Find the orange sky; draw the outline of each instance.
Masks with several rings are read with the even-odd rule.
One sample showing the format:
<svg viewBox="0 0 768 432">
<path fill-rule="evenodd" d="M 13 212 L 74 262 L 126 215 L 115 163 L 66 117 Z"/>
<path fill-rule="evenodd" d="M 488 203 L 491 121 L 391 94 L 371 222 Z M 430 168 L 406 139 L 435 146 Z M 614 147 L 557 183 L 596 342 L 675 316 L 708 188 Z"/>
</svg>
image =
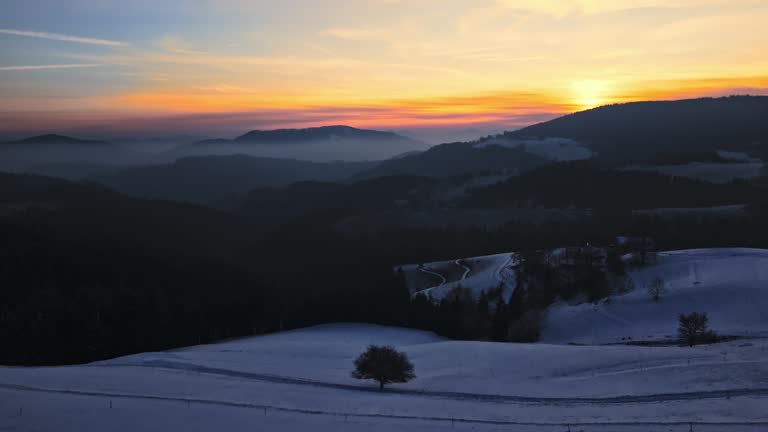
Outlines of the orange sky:
<svg viewBox="0 0 768 432">
<path fill-rule="evenodd" d="M 0 18 L 0 49 L 5 54 L 0 64 L 0 127 L 4 130 L 68 126 L 105 127 L 124 121 L 136 128 L 166 118 L 196 118 L 195 131 L 205 124 L 217 132 L 235 128 L 317 125 L 330 123 L 382 128 L 477 125 L 512 128 L 546 118 L 607 103 L 732 94 L 768 94 L 768 31 L 768 2 L 760 0 L 559 0 L 325 0 L 286 0 L 278 4 L 265 0 L 169 0 L 161 5 L 145 0 L 137 0 L 116 10 L 99 1 L 77 0 L 48 5 L 40 18 L 40 0 L 11 0 L 11 13 Z"/>
</svg>

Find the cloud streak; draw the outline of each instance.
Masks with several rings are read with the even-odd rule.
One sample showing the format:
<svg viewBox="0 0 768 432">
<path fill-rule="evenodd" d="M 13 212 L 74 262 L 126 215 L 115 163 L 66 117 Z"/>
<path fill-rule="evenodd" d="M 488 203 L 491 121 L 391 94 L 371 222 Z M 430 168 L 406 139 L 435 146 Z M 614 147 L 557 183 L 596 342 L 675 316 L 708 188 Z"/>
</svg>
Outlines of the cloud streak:
<svg viewBox="0 0 768 432">
<path fill-rule="evenodd" d="M 56 64 L 54 65 L 33 65 L 11 66 L 0 66 L 0 71 L 18 71 L 41 70 L 71 69 L 80 68 L 86 68 L 99 67 L 103 65 L 99 64 Z"/>
<path fill-rule="evenodd" d="M 0 34 L 4 34 L 17 36 L 37 38 L 57 41 L 77 43 L 95 45 L 115 47 L 122 47 L 130 45 L 126 42 L 103 39 L 83 37 L 53 33 L 32 31 L 0 28 Z"/>
</svg>

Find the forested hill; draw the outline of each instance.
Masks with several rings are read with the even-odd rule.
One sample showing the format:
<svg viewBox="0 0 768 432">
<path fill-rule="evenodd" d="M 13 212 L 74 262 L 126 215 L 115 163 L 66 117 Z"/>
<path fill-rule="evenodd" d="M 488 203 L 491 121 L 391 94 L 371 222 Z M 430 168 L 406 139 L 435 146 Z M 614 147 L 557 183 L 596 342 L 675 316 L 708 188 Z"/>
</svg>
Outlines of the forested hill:
<svg viewBox="0 0 768 432">
<path fill-rule="evenodd" d="M 569 207 L 635 209 L 682 207 L 707 207 L 758 202 L 765 196 L 765 189 L 742 181 L 723 184 L 716 184 L 686 178 L 666 176 L 657 173 L 620 171 L 601 168 L 585 162 L 573 162 L 548 165 L 534 170 L 522 176 L 512 177 L 505 181 L 487 187 L 474 189 L 463 203 L 464 207 L 499 208 L 530 204 L 551 208 Z"/>
<path fill-rule="evenodd" d="M 276 144 L 277 143 L 290 143 L 325 140 L 335 138 L 342 138 L 362 140 L 395 141 L 405 141 L 410 139 L 391 132 L 355 128 L 347 126 L 336 125 L 311 128 L 299 129 L 254 130 L 236 138 L 235 141 L 239 142 Z"/>
<path fill-rule="evenodd" d="M 44 135 L 35 136 L 7 143 L 4 144 L 26 145 L 30 146 L 37 145 L 59 145 L 63 146 L 67 145 L 80 146 L 105 146 L 110 144 L 104 141 L 87 140 L 66 136 L 54 134 Z"/>
<path fill-rule="evenodd" d="M 649 155 L 662 151 L 685 151 L 719 149 L 748 150 L 765 153 L 768 142 L 768 96 L 732 96 L 719 98 L 706 98 L 672 101 L 636 102 L 604 106 L 568 115 L 504 134 L 508 139 L 519 139 L 529 137 L 558 137 L 574 139 L 591 145 L 603 158 L 622 158 Z"/>
<path fill-rule="evenodd" d="M 0 218 L 5 221 L 42 227 L 63 238 L 78 240 L 92 239 L 139 247 L 154 254 L 190 254 L 213 257 L 230 257 L 249 228 L 233 215 L 205 207 L 168 201 L 148 200 L 128 197 L 96 184 L 80 183 L 40 176 L 0 173 Z"/>
<path fill-rule="evenodd" d="M 510 148 L 495 145 L 489 146 L 479 146 L 477 142 L 459 142 L 437 145 L 423 152 L 385 161 L 374 167 L 355 176 L 356 179 L 401 175 L 440 177 L 457 176 L 476 173 L 500 172 L 498 171 L 518 173 L 527 171 L 532 168 L 547 163 L 545 159 L 520 149 Z"/>
</svg>

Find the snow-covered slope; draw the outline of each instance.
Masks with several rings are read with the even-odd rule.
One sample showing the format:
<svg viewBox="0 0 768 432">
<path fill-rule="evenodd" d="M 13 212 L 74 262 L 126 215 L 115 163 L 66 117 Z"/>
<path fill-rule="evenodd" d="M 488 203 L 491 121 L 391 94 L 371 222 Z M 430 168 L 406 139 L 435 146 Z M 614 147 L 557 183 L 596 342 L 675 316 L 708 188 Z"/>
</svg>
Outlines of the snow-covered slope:
<svg viewBox="0 0 768 432">
<path fill-rule="evenodd" d="M 696 348 L 609 346 L 581 346 L 447 341 L 427 332 L 352 324 L 326 326 L 159 353 L 146 353 L 88 365 L 50 368 L 0 368 L 0 430 L 58 431 L 63 430 L 123 431 L 214 430 L 326 431 L 389 430 L 437 431 L 452 427 L 467 430 L 565 431 L 571 424 L 576 431 L 675 431 L 681 425 L 697 421 L 696 430 L 722 430 L 724 421 L 729 431 L 760 430 L 768 425 L 765 407 L 768 402 L 768 344 L 765 340 Z M 373 384 L 354 381 L 349 375 L 354 357 L 370 343 L 389 343 L 406 352 L 416 366 L 417 379 L 380 393 Z"/>
<path fill-rule="evenodd" d="M 543 341 L 561 343 L 603 343 L 620 342 L 624 339 L 641 340 L 655 340 L 675 337 L 678 316 L 682 313 L 707 312 L 712 329 L 723 335 L 752 336 L 768 336 L 768 250 L 748 249 L 703 249 L 659 253 L 658 263 L 630 272 L 636 289 L 625 295 L 612 298 L 609 303 L 572 305 L 559 304 L 550 308 L 543 336 Z M 660 302 L 653 302 L 645 289 L 656 278 L 662 278 L 667 291 Z"/>
<path fill-rule="evenodd" d="M 695 431 L 768 431 L 768 283 L 768 251 L 747 249 L 707 249 L 663 253 L 656 264 L 631 272 L 637 290 L 601 305 L 555 305 L 550 309 L 543 343 L 527 344 L 449 341 L 428 332 L 359 324 L 329 325 L 164 352 L 138 354 L 87 365 L 44 368 L 0 368 L 0 430 L 25 431 L 245 430 L 294 431 L 442 431 L 448 428 L 481 431 L 491 430 L 617 432 L 689 431 L 691 421 Z M 378 392 L 375 385 L 350 378 L 353 359 L 370 344 L 388 344 L 406 352 L 416 367 L 416 380 Z M 678 313 L 691 311 L 708 312 L 712 328 L 722 333 L 750 337 L 725 343 L 691 348 L 614 345 L 575 345 L 571 343 L 611 343 L 632 335 L 634 340 L 663 338 L 674 333 Z M 452 262 L 457 269 L 446 284 L 461 282 L 469 286 L 472 278 L 491 278 L 515 256 L 504 254 Z M 642 286 L 657 277 L 664 279 L 668 290 L 661 303 L 651 302 Z"/>
<path fill-rule="evenodd" d="M 680 314 L 694 312 L 707 312 L 711 328 L 722 335 L 750 337 L 768 337 L 768 250 L 724 248 L 659 252 L 657 263 L 629 270 L 636 289 L 626 294 L 611 297 L 610 301 L 597 304 L 585 303 L 574 305 L 559 302 L 548 309 L 543 336 L 543 342 L 562 343 L 598 344 L 671 339 L 676 337 L 677 321 Z M 401 267 L 412 294 L 426 294 L 438 301 L 460 286 L 469 289 L 475 296 L 502 286 L 505 299 L 514 291 L 517 281 L 515 273 L 517 253 L 494 255 L 412 265 Z M 665 283 L 666 293 L 660 302 L 652 302 L 646 287 L 657 277 Z"/>
</svg>

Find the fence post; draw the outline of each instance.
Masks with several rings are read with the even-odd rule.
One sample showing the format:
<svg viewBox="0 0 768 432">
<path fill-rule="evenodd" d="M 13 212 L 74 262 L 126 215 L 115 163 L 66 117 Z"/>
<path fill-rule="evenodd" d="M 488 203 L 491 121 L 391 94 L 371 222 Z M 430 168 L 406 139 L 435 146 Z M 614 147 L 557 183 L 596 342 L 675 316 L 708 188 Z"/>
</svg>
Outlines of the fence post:
<svg viewBox="0 0 768 432">
<path fill-rule="evenodd" d="M 693 432 L 693 422 L 690 422 L 689 425 L 689 432 Z"/>
</svg>

